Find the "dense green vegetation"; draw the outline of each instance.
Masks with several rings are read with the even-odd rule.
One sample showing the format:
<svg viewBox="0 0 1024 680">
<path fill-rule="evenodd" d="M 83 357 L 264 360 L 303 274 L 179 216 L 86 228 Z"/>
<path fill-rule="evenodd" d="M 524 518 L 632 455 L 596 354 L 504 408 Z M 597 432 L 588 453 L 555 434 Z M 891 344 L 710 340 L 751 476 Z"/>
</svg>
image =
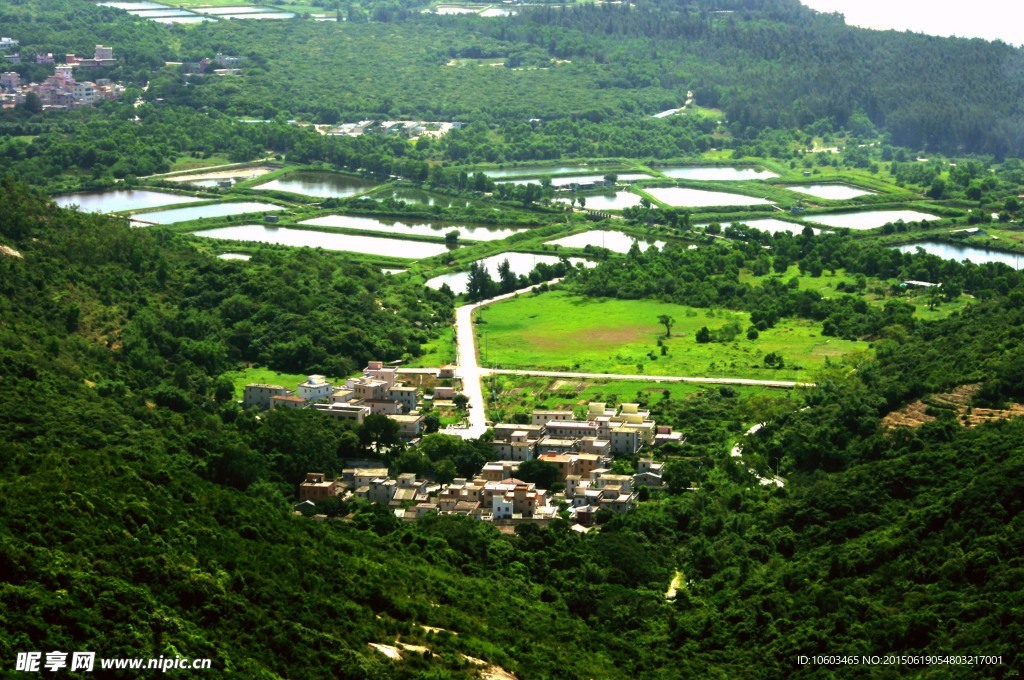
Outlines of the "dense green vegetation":
<svg viewBox="0 0 1024 680">
<path fill-rule="evenodd" d="M 218 353 L 245 352 L 224 337 L 237 282 L 238 265 L 198 256 L 159 230 L 129 231 L 106 218 L 55 211 L 21 188 L 4 184 L 2 239 L 23 257 L 2 256 L 3 480 L 5 612 L 1 651 L 7 659 L 22 649 L 96 648 L 106 654 L 211 656 L 217 668 L 256 675 L 324 673 L 347 677 L 471 673 L 460 653 L 499 664 L 524 677 L 565 676 L 564 642 L 573 642 L 573 676 L 734 674 L 756 666 L 771 676 L 787 671 L 799 653 L 928 652 L 958 650 L 999 654 L 1013 668 L 1021 624 L 1014 582 L 1019 578 L 1020 423 L 1012 422 L 965 431 L 952 422 L 886 435 L 877 427 L 881 413 L 915 395 L 968 381 L 986 380 L 985 397 L 996 401 L 1022 394 L 1019 351 L 994 352 L 1021 332 L 1020 275 L 998 269 L 1008 289 L 945 321 L 914 324 L 851 374 L 844 366 L 805 400 L 809 411 L 739 410 L 738 394 L 724 387 L 697 398 L 654 399 L 660 416 L 684 429 L 688 442 L 670 459 L 669 491 L 585 538 L 559 527 L 521 530 L 510 540 L 484 525 L 447 518 L 401 526 L 374 507 L 326 508 L 329 513 L 354 512 L 351 521 L 318 523 L 290 516 L 287 502 L 299 477 L 312 466 L 336 472 L 341 460 L 388 433 L 351 431 L 313 413 L 278 412 L 260 422 L 238 412 L 216 378 Z M 395 468 L 452 474 L 479 463 L 470 449 L 443 439 L 415 453 L 393 449 Z M 760 488 L 726 451 L 745 428 L 743 413 L 774 416 L 773 425 L 746 443 L 747 465 L 778 467 L 789 482 L 781 492 Z M 277 264 L 296 280 L 287 297 L 314 304 L 320 256 L 306 251 Z M 431 648 L 434 654 L 390 663 L 365 645 L 399 639 Z M 560 647 L 552 647 L 546 629 L 521 625 L 521 616 L 543 619 L 560 630 Z M 328 281 L 346 291 L 356 283 L 337 260 Z M 373 338 L 373 316 L 348 315 L 348 324 Z M 686 587 L 668 602 L 663 593 L 677 569 Z M 148 324 L 163 330 L 142 338 L 130 331 Z M 453 630 L 459 636 L 426 633 L 418 624 Z M 672 493 L 696 482 L 701 491 Z M 325 296 L 318 308 L 342 304 Z"/>
<path fill-rule="evenodd" d="M 796 666 L 798 654 L 999 654 L 1000 667 L 891 669 L 894 674 L 1011 676 L 1021 666 L 1024 420 L 966 427 L 947 409 L 918 429 L 882 427 L 883 415 L 929 393 L 980 382 L 972 407 L 1001 407 L 1024 399 L 1024 275 L 1002 265 L 963 265 L 886 246 L 925 236 L 1001 245 L 1019 241 L 1024 164 L 1008 155 L 1024 153 L 1023 51 L 1005 45 L 857 30 L 786 0 L 644 0 L 628 5 L 538 7 L 501 19 L 423 15 L 418 2 L 319 0 L 294 8 L 339 10 L 349 21 L 220 22 L 192 27 L 163 27 L 84 0 L 18 0 L 0 4 L 2 32 L 21 41 L 25 79 L 46 77 L 34 54 L 89 53 L 97 42 L 114 46 L 119 65 L 100 73 L 131 85 L 122 100 L 69 112 L 11 109 L 0 112 L 0 392 L 0 665 L 6 672 L 20 651 L 96 650 L 100 657 L 211 657 L 214 677 L 475 678 L 478 658 L 523 678 L 860 676 L 861 671 Z M 324 521 L 293 513 L 297 484 L 309 470 L 335 475 L 356 458 L 445 481 L 475 473 L 491 454 L 488 442 L 432 433 L 410 448 L 381 415 L 355 427 L 308 411 L 241 412 L 236 402 L 239 383 L 320 373 L 345 378 L 373 358 L 435 364 L 452 359 L 452 294 L 423 287 L 430 275 L 470 269 L 470 300 L 561 275 L 563 290 L 526 296 L 483 313 L 488 352 L 532 351 L 545 360 L 657 371 L 732 362 L 726 351 L 756 348 L 759 377 L 788 377 L 813 339 L 872 351 L 814 362 L 816 387 L 780 395 L 745 388 L 615 383 L 571 386 L 499 376 L 491 381 L 494 414 L 522 421 L 531 406 L 578 408 L 587 401 L 637 401 L 687 438 L 664 449 L 666 489 L 643 492 L 639 508 L 579 535 L 563 520 L 502 534 L 491 525 L 449 516 L 401 524 L 387 509 L 354 501 L 318 503 Z M 466 245 L 389 277 L 373 266 L 393 259 L 250 245 L 248 262 L 217 260 L 211 243 L 187 235 L 197 224 L 129 230 L 124 219 L 59 211 L 41 191 L 167 183 L 144 176 L 203 165 L 266 158 L 283 174 L 299 166 L 359 173 L 393 186 L 425 187 L 451 205 L 273 195 L 287 207 L 281 227 L 331 211 L 534 227 L 507 240 Z M 780 177 L 733 187 L 797 209 L 787 220 L 858 206 L 928 210 L 940 223 L 887 225 L 872 233 L 762 234 L 741 225 L 775 209 L 666 209 L 647 201 L 612 220 L 550 203 L 552 187 L 498 185 L 478 170 L 525 161 L 589 162 L 598 174 L 650 170 L 639 186 L 668 185 L 660 165 L 756 162 Z M 439 139 L 329 136 L 289 121 L 330 124 L 367 119 L 458 120 L 466 125 Z M 595 268 L 544 267 L 522 280 L 503 268 L 486 277 L 473 260 L 508 251 L 593 257 Z M 668 241 L 662 250 L 557 249 L 546 242 L 596 225 Z M 878 192 L 850 202 L 797 198 L 786 184 L 847 181 Z M 218 52 L 245 57 L 240 77 L 199 77 L 169 62 L 193 62 Z M 594 320 L 626 329 L 619 338 L 603 338 L 580 319 L 592 308 Z M 259 194 L 250 182 L 201 194 L 249 199 Z M 416 645 L 390 662 L 371 643 Z M 695 99 L 681 115 L 653 120 L 656 111 L 682 106 L 691 90 Z M 944 284 L 922 292 L 899 286 L 910 279 Z M 796 327 L 804 334 L 787 348 L 771 344 Z M 564 322 L 569 331 L 527 325 L 531 318 Z M 528 464 L 522 476 L 543 480 L 552 470 Z M 950 234 L 950 229 L 981 225 L 989 234 Z M 762 484 L 754 474 L 784 477 L 784 487 Z M 636 462 L 624 456 L 614 470 L 628 474 Z"/>
</svg>

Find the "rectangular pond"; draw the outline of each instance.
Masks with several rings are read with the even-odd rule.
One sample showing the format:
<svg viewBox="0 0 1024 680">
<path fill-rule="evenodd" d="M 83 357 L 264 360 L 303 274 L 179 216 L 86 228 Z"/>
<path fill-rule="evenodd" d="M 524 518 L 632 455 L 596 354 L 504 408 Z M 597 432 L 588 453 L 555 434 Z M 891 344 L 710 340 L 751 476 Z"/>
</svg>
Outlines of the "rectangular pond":
<svg viewBox="0 0 1024 680">
<path fill-rule="evenodd" d="M 148 19 L 154 22 L 166 24 L 195 24 L 217 20 L 210 17 L 200 16 L 192 16 L 162 17 L 152 17 Z"/>
<path fill-rule="evenodd" d="M 435 9 L 435 13 L 441 15 L 475 14 L 479 12 L 481 8 L 476 8 L 456 6 L 437 6 Z"/>
<path fill-rule="evenodd" d="M 461 240 L 482 241 L 493 241 L 500 240 L 525 230 L 481 225 L 470 226 L 424 222 L 417 223 L 398 220 L 392 220 L 361 216 L 339 215 L 327 215 L 301 222 L 300 224 L 362 230 L 386 233 L 394 236 L 413 235 L 444 238 L 447 233 L 458 230 Z"/>
<path fill-rule="evenodd" d="M 307 247 L 402 258 L 422 258 L 442 254 L 449 250 L 444 244 L 409 241 L 352 234 L 333 233 L 285 228 L 269 225 L 251 224 L 198 231 L 193 234 L 204 237 L 273 244 L 297 247 Z"/>
<path fill-rule="evenodd" d="M 664 187 L 662 188 L 649 188 L 644 190 L 657 200 L 674 207 L 701 207 L 724 206 L 767 205 L 771 204 L 770 200 L 739 194 L 693 189 L 678 187 Z"/>
<path fill-rule="evenodd" d="M 194 11 L 198 13 L 212 15 L 233 15 L 247 13 L 255 13 L 273 11 L 273 8 L 249 6 L 232 6 L 228 7 L 208 7 L 196 8 Z"/>
<path fill-rule="evenodd" d="M 202 199 L 191 196 L 186 196 L 146 190 L 132 190 L 111 190 L 95 192 L 84 192 L 61 195 L 54 198 L 55 202 L 61 207 L 66 208 L 77 206 L 80 211 L 107 213 L 133 211 L 183 203 L 195 202 Z"/>
<path fill-rule="evenodd" d="M 593 230 L 546 242 L 550 244 L 570 248 L 583 248 L 589 245 L 605 248 L 617 253 L 628 253 L 634 242 L 639 241 L 641 249 L 645 250 L 653 245 L 660 249 L 666 245 L 664 241 L 645 239 L 638 239 L 622 232 L 606 230 Z"/>
<path fill-rule="evenodd" d="M 494 179 L 510 177 L 557 175 L 575 173 L 581 174 L 586 173 L 592 173 L 598 170 L 592 167 L 576 165 L 578 166 L 555 166 L 551 167 L 523 166 L 482 171 L 485 175 Z"/>
<path fill-rule="evenodd" d="M 654 169 L 671 178 L 705 181 L 728 181 L 765 179 L 777 177 L 778 175 L 767 170 L 756 168 L 712 167 L 666 167 Z"/>
<path fill-rule="evenodd" d="M 105 6 L 125 10 L 156 9 L 166 8 L 167 9 L 172 9 L 171 7 L 159 3 L 146 1 L 134 2 L 120 2 L 116 1 L 112 2 L 105 2 L 97 3 L 101 6 Z"/>
<path fill-rule="evenodd" d="M 184 10 L 172 8 L 164 8 L 162 9 L 147 9 L 129 10 L 128 13 L 141 18 L 185 17 L 190 16 L 196 16 L 194 13 Z"/>
<path fill-rule="evenodd" d="M 452 208 L 467 208 L 477 206 L 484 207 L 484 203 L 470 199 L 435 194 L 413 187 L 397 187 L 379 191 L 373 194 L 372 198 L 382 201 L 390 198 L 405 203 L 414 205 L 435 206 L 447 209 Z"/>
<path fill-rule="evenodd" d="M 606 193 L 583 196 L 585 208 L 593 210 L 621 210 L 628 207 L 634 207 L 640 205 L 642 198 L 638 195 L 628 191 L 619 191 Z M 568 204 L 573 199 L 565 198 L 558 198 L 557 201 Z M 579 198 L 575 199 L 578 205 Z"/>
<path fill-rule="evenodd" d="M 282 206 L 269 203 L 247 201 L 245 202 L 235 202 L 213 203 L 196 206 L 151 212 L 133 215 L 133 222 L 144 224 L 171 224 L 204 218 L 231 216 L 249 213 L 267 212 L 285 210 Z"/>
<path fill-rule="evenodd" d="M 551 179 L 551 186 L 557 188 L 565 188 L 570 187 L 574 184 L 592 184 L 604 181 L 605 174 L 576 175 L 553 177 Z M 644 179 L 651 179 L 651 175 L 643 173 L 625 173 L 621 175 L 616 175 L 618 181 L 634 181 Z M 540 184 L 541 180 L 537 178 L 511 180 L 509 183 L 519 185 L 523 185 L 531 183 Z"/>
<path fill-rule="evenodd" d="M 749 227 L 772 234 L 779 233 L 790 233 L 796 235 L 800 235 L 805 227 L 804 225 L 771 218 L 766 219 L 744 220 L 738 222 Z M 719 223 L 723 229 L 734 222 L 724 221 Z M 708 223 L 695 225 L 700 228 L 706 228 Z M 821 229 L 813 229 L 814 234 L 821 234 Z"/>
<path fill-rule="evenodd" d="M 349 176 L 326 172 L 308 171 L 294 172 L 260 185 L 253 187 L 257 190 L 276 190 L 322 198 L 344 198 L 364 193 L 378 186 L 378 182 L 358 177 Z"/>
<path fill-rule="evenodd" d="M 527 274 L 535 268 L 538 263 L 553 264 L 557 263 L 560 258 L 552 255 L 512 252 L 506 252 L 477 261 L 485 266 L 492 279 L 498 280 L 497 267 L 507 258 L 512 271 L 518 276 Z M 428 280 L 425 285 L 438 290 L 446 283 L 455 294 L 465 293 L 468 287 L 469 271 L 461 271 L 442 275 Z M 581 258 L 568 258 L 572 264 L 582 263 L 586 266 L 591 267 L 597 264 Z"/>
<path fill-rule="evenodd" d="M 851 185 L 839 183 L 829 183 L 827 184 L 801 185 L 789 185 L 785 187 L 794 192 L 810 195 L 820 198 L 832 200 L 843 200 L 850 199 L 865 195 L 871 195 L 877 193 L 869 190 L 859 188 Z"/>
<path fill-rule="evenodd" d="M 920 249 L 927 253 L 946 259 L 961 262 L 965 260 L 976 264 L 1003 263 L 1019 271 L 1024 263 L 1024 255 L 973 246 L 932 241 L 924 241 L 896 247 L 901 252 L 912 253 Z"/>
<path fill-rule="evenodd" d="M 259 13 L 247 13 L 220 15 L 220 18 L 227 19 L 288 19 L 297 16 L 293 13 L 289 12 L 261 12 Z"/>
<path fill-rule="evenodd" d="M 877 228 L 889 223 L 893 223 L 901 220 L 905 222 L 915 222 L 937 220 L 942 218 L 930 214 L 909 210 L 889 210 L 887 211 L 869 211 L 805 216 L 804 219 L 820 224 L 836 228 L 847 228 L 857 230 L 865 230 Z"/>
</svg>

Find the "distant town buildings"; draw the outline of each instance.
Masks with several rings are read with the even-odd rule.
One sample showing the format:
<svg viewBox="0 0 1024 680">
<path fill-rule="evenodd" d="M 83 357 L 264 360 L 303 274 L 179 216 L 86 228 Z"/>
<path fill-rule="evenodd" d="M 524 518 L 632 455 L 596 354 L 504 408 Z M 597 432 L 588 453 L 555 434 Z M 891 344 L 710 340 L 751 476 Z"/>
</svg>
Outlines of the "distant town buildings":
<svg viewBox="0 0 1024 680">
<path fill-rule="evenodd" d="M 30 95 L 35 95 L 43 109 L 69 109 L 93 104 L 99 101 L 118 98 L 123 91 L 123 86 L 108 79 L 80 80 L 75 77 L 75 70 L 116 65 L 112 47 L 97 45 L 92 58 L 81 58 L 72 54 L 66 54 L 64 64 L 55 64 L 54 73 L 41 83 L 24 83 L 16 72 L 0 73 L 0 106 L 7 108 L 24 104 Z M 0 52 L 11 49 L 11 45 L 16 47 L 19 42 L 6 38 L 0 38 Z M 53 54 L 36 55 L 36 64 L 54 64 Z"/>
</svg>

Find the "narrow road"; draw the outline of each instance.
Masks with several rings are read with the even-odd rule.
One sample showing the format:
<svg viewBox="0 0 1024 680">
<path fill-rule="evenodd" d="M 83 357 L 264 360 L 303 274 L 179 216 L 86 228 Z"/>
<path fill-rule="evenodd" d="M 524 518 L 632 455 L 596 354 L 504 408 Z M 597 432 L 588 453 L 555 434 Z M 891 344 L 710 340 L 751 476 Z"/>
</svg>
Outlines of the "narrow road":
<svg viewBox="0 0 1024 680">
<path fill-rule="evenodd" d="M 448 434 L 453 434 L 469 439 L 480 437 L 487 430 L 485 407 L 482 392 L 482 378 L 485 374 L 479 365 L 477 357 L 472 318 L 473 312 L 478 308 L 522 294 L 529 292 L 538 286 L 531 286 L 524 289 L 456 308 L 456 338 L 458 353 L 458 364 L 457 375 L 462 379 L 462 390 L 469 400 L 468 427 L 464 428 L 449 427 L 443 431 Z M 550 285 L 560 281 L 556 279 L 546 283 Z"/>
</svg>

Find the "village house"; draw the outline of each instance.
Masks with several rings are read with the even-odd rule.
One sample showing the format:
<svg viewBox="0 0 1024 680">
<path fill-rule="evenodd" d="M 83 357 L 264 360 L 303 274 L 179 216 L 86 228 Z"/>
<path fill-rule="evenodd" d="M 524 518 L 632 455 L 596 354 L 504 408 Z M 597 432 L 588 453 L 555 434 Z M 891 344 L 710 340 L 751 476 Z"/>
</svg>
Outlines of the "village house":
<svg viewBox="0 0 1024 680">
<path fill-rule="evenodd" d="M 309 375 L 306 381 L 298 384 L 295 395 L 307 402 L 316 402 L 329 398 L 333 391 L 333 387 L 331 383 L 327 381 L 325 377 L 321 375 Z"/>
<path fill-rule="evenodd" d="M 279 408 L 296 409 L 300 409 L 305 407 L 307 403 L 303 398 L 292 395 L 275 395 L 270 398 L 270 406 L 271 410 Z"/>
<path fill-rule="evenodd" d="M 513 426 L 495 426 L 495 438 L 491 444 L 495 457 L 500 460 L 518 461 L 534 459 L 539 435 L 543 428 L 528 426 L 517 426 L 523 429 L 509 429 Z"/>
<path fill-rule="evenodd" d="M 347 420 L 352 420 L 358 424 L 362 424 L 366 416 L 370 414 L 370 409 L 364 405 L 350 404 L 342 402 L 336 402 L 332 403 L 321 403 L 313 404 L 312 408 L 318 412 L 332 417 Z"/>
<path fill-rule="evenodd" d="M 246 385 L 243 391 L 243 408 L 247 409 L 255 407 L 265 411 L 271 409 L 271 398 L 275 396 L 286 396 L 291 393 L 283 386 L 272 384 L 251 383 Z"/>
<path fill-rule="evenodd" d="M 300 484 L 299 489 L 299 496 L 300 502 L 310 501 L 314 502 L 338 495 L 343 487 L 335 480 L 327 481 L 323 472 L 316 472 L 314 473 L 307 473 L 305 481 Z"/>
</svg>

